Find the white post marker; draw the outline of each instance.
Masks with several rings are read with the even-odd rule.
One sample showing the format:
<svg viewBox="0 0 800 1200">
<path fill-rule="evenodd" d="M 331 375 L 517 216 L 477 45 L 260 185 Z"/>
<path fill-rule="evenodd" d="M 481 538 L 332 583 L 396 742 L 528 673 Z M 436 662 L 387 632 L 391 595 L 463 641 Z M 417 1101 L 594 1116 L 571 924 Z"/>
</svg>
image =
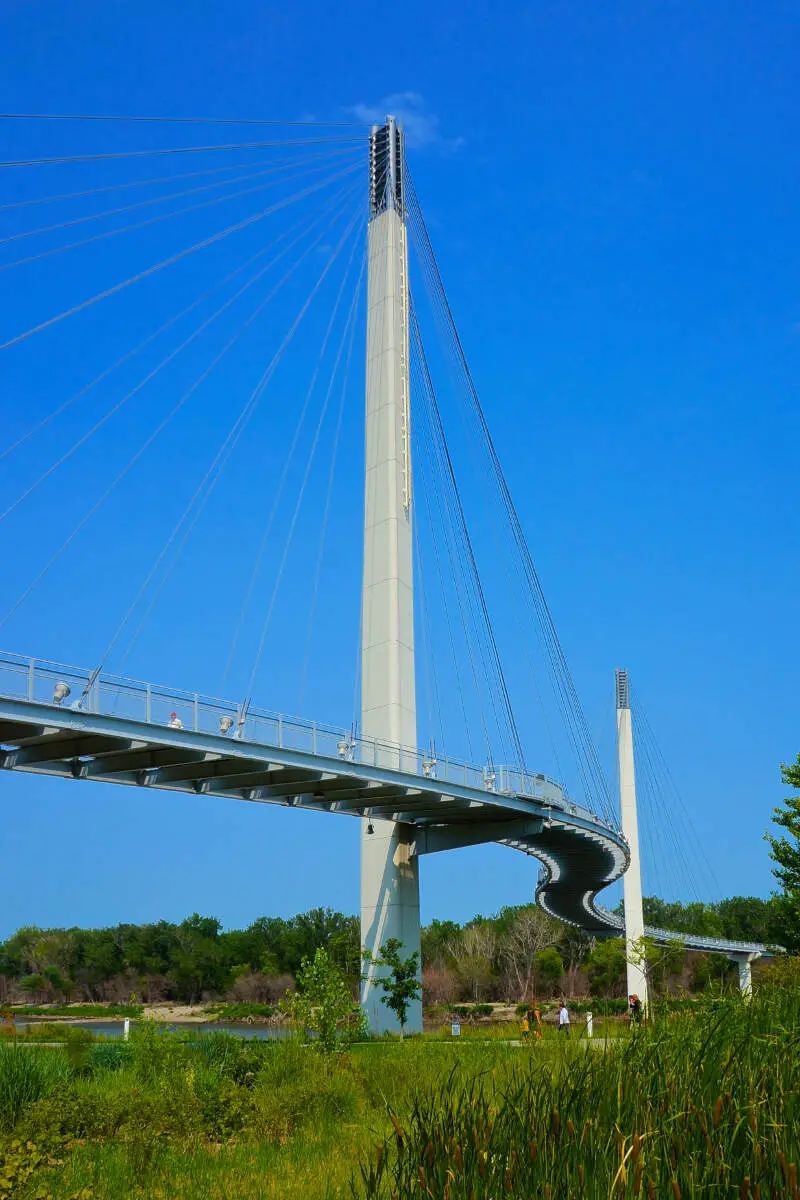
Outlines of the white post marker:
<svg viewBox="0 0 800 1200">
<path fill-rule="evenodd" d="M 123 1024 L 123 1040 L 125 1041 L 129 1040 L 130 1026 L 130 1019 L 125 1017 Z"/>
<path fill-rule="evenodd" d="M 591 1011 L 587 1011 L 586 1016 L 586 1028 L 587 1038 L 591 1039 L 593 1036 L 593 1014 Z"/>
<path fill-rule="evenodd" d="M 619 668 L 616 672 L 616 702 L 621 825 L 630 848 L 630 864 L 624 876 L 624 911 L 627 969 L 627 995 L 638 995 L 643 1012 L 648 1008 L 647 978 L 641 960 L 641 946 L 644 933 L 641 869 L 639 845 L 635 771 L 628 672 Z"/>
</svg>

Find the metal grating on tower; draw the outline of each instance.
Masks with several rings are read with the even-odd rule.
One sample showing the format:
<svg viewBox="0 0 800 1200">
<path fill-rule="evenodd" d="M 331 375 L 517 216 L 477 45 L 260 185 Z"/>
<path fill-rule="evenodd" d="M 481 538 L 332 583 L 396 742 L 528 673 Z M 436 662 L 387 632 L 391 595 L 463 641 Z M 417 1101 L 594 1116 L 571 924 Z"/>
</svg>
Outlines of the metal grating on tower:
<svg viewBox="0 0 800 1200">
<path fill-rule="evenodd" d="M 615 673 L 616 677 L 616 706 L 618 710 L 630 708 L 628 672 L 624 669 L 617 669 Z"/>
<path fill-rule="evenodd" d="M 395 208 L 400 218 L 404 219 L 404 189 L 403 180 L 404 158 L 404 134 L 393 118 L 389 118 L 384 126 L 373 126 L 370 135 L 370 220 L 388 208 Z"/>
</svg>

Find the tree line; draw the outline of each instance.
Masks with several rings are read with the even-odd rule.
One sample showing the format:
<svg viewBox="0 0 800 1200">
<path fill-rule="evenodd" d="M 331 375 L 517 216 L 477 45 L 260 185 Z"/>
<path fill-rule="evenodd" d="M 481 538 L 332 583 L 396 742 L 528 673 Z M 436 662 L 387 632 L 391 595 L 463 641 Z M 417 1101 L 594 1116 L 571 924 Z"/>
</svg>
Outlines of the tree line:
<svg viewBox="0 0 800 1200">
<path fill-rule="evenodd" d="M 0 1000 L 4 1002 L 91 1001 L 128 1002 L 132 994 L 145 1003 L 164 1001 L 193 1003 L 210 998 L 239 1002 L 274 1002 L 292 987 L 302 963 L 322 947 L 356 987 L 361 969 L 358 917 L 318 908 L 289 918 L 261 917 L 243 930 L 224 930 L 217 918 L 195 914 L 178 923 L 123 924 L 103 929 L 20 929 L 0 945 Z M 422 930 L 423 995 L 428 1004 L 505 1000 L 516 1003 L 557 993 L 616 995 L 624 992 L 625 952 L 621 939 L 597 941 L 553 919 L 533 904 L 503 908 L 494 916 L 477 916 L 465 924 L 435 919 Z M 775 901 L 741 897 L 710 904 L 684 904 L 648 897 L 645 901 L 646 921 L 682 932 L 697 932 L 743 940 L 770 940 L 774 922 Z M 664 986 L 701 987 L 726 972 L 725 960 L 714 956 L 676 953 L 662 974 Z"/>
</svg>

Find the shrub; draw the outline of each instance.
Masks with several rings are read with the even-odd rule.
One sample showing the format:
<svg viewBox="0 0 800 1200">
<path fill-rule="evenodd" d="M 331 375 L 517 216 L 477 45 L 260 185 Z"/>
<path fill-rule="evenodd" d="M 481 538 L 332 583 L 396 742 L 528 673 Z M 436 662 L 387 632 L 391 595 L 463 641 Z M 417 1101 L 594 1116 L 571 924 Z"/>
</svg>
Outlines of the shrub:
<svg viewBox="0 0 800 1200">
<path fill-rule="evenodd" d="M 480 1017 L 491 1017 L 494 1011 L 493 1006 L 490 1004 L 477 1003 L 469 1006 L 465 1005 L 449 1005 L 447 1010 L 463 1020 L 476 1019 Z"/>
<path fill-rule="evenodd" d="M 133 1057 L 133 1049 L 129 1043 L 122 1041 L 98 1042 L 91 1046 L 86 1058 L 86 1066 L 92 1071 L 114 1071 L 131 1064 Z"/>
<path fill-rule="evenodd" d="M 14 1127 L 23 1111 L 27 1106 L 47 1095 L 70 1076 L 70 1063 L 56 1050 L 37 1050 L 33 1048 L 0 1044 L 0 1130 L 10 1131 Z"/>
<path fill-rule="evenodd" d="M 190 1043 L 191 1048 L 207 1066 L 213 1068 L 219 1078 L 229 1079 L 238 1084 L 249 1084 L 264 1064 L 266 1055 L 270 1053 L 270 1045 L 258 1040 L 246 1040 L 221 1032 L 201 1035 Z"/>
</svg>

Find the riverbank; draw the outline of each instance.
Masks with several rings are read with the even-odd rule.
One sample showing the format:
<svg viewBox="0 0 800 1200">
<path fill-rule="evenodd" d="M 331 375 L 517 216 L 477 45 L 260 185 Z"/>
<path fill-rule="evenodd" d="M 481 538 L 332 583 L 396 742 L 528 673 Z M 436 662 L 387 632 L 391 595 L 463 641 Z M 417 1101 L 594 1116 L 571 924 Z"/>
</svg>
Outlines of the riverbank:
<svg viewBox="0 0 800 1200">
<path fill-rule="evenodd" d="M 197 1004 L 172 1004 L 168 1003 L 117 1005 L 89 1004 L 61 1005 L 9 1006 L 3 1012 L 15 1020 L 26 1020 L 40 1018 L 49 1022 L 80 1023 L 88 1021 L 97 1022 L 117 1022 L 124 1019 L 147 1020 L 166 1025 L 198 1025 L 216 1022 L 252 1024 L 282 1024 L 285 1019 L 277 1007 L 259 1004 L 229 1004 L 221 1002 L 208 1002 Z"/>
</svg>

